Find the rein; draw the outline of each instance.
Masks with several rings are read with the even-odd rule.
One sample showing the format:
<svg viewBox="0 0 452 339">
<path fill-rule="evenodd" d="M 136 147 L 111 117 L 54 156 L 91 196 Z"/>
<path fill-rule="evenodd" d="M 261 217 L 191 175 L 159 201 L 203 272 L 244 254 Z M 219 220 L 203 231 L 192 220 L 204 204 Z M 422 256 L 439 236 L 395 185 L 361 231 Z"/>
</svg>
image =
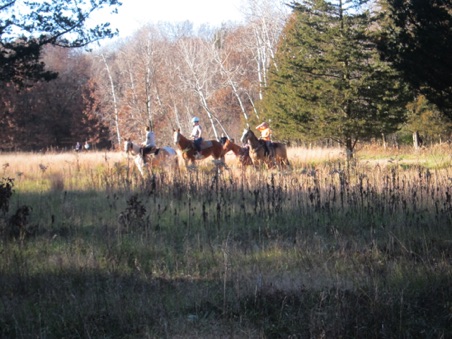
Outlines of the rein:
<svg viewBox="0 0 452 339">
<path fill-rule="evenodd" d="M 183 152 L 187 152 L 192 149 L 193 149 L 193 142 L 184 136 L 179 132 L 176 133 L 178 133 L 177 140 L 176 144 L 179 146 L 182 151 Z"/>
<path fill-rule="evenodd" d="M 262 143 L 259 142 L 259 141 L 254 134 L 250 131 L 247 134 L 247 140 L 250 141 L 249 144 L 250 145 L 252 150 L 256 152 L 257 151 L 264 147 Z M 256 148 L 256 144 L 258 145 Z M 254 140 L 251 140 L 252 139 Z"/>
</svg>

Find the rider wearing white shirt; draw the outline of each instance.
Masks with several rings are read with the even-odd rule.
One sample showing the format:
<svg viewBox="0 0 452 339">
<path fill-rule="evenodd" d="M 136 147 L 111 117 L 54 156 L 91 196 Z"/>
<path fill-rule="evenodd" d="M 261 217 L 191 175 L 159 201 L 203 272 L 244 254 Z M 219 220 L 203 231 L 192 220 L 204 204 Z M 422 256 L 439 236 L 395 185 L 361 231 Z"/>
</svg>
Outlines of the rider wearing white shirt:
<svg viewBox="0 0 452 339">
<path fill-rule="evenodd" d="M 141 148 L 141 154 L 143 158 L 143 160 L 146 164 L 146 155 L 152 153 L 156 152 L 155 136 L 154 132 L 151 130 L 149 126 L 147 126 L 146 129 L 146 138 L 144 143 L 143 144 L 144 147 Z"/>
<path fill-rule="evenodd" d="M 191 136 L 194 141 L 194 145 L 197 151 L 194 158 L 198 158 L 202 157 L 201 152 L 200 146 L 202 142 L 202 129 L 200 125 L 199 124 L 200 119 L 197 117 L 192 118 L 193 127 L 191 135 Z"/>
</svg>

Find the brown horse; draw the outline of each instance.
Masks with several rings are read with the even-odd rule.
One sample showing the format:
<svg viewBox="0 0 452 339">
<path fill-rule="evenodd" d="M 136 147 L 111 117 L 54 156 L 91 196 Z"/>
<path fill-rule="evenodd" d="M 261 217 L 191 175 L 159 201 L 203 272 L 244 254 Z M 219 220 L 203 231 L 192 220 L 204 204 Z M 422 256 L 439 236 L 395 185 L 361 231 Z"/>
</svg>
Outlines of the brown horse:
<svg viewBox="0 0 452 339">
<path fill-rule="evenodd" d="M 220 139 L 220 143 L 222 143 L 223 147 L 223 157 L 227 152 L 232 151 L 236 157 L 237 158 L 238 158 L 242 166 L 248 166 L 253 164 L 251 159 L 249 155 L 249 147 L 242 147 L 236 144 L 231 140 L 225 137 L 224 137 Z"/>
<path fill-rule="evenodd" d="M 179 129 L 173 129 L 173 138 L 174 142 L 179 148 L 182 152 L 182 157 L 184 160 L 187 168 L 191 162 L 191 166 L 195 166 L 195 161 L 205 159 L 211 156 L 213 157 L 217 165 L 225 165 L 223 150 L 221 143 L 215 140 L 203 140 L 201 145 L 200 158 L 195 158 L 196 148 L 195 148 L 193 140 L 188 139 L 181 134 Z"/>
<path fill-rule="evenodd" d="M 285 167 L 290 165 L 287 155 L 286 145 L 282 143 L 276 142 L 272 142 L 271 145 L 273 148 L 275 156 L 273 157 L 267 148 L 265 141 L 257 138 L 253 132 L 249 129 L 244 129 L 241 139 L 242 143 L 247 143 L 250 147 L 250 156 L 252 160 L 254 165 L 265 164 L 270 167 L 274 167 L 276 165 Z"/>
<path fill-rule="evenodd" d="M 146 155 L 147 164 L 152 168 L 160 168 L 169 167 L 173 169 L 177 169 L 178 165 L 178 161 L 177 152 L 172 148 L 168 146 L 164 146 L 166 147 L 157 148 L 155 152 L 151 154 Z M 127 139 L 124 143 L 124 152 L 132 154 L 135 158 L 135 163 L 142 176 L 144 176 L 144 170 L 146 166 L 141 155 L 140 150 L 142 146 L 138 144 L 132 142 L 131 139 Z"/>
</svg>

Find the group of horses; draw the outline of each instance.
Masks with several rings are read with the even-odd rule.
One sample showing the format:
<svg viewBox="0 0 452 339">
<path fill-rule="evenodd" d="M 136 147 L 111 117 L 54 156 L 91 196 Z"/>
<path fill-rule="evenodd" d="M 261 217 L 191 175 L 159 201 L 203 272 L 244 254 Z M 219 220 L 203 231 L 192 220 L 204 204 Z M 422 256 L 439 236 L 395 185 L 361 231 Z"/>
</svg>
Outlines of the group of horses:
<svg viewBox="0 0 452 339">
<path fill-rule="evenodd" d="M 225 154 L 232 151 L 243 167 L 250 166 L 258 167 L 263 166 L 270 168 L 281 168 L 290 166 L 287 154 L 286 144 L 278 142 L 272 142 L 269 148 L 265 141 L 257 138 L 251 129 L 247 128 L 243 132 L 240 141 L 247 146 L 242 147 L 230 139 L 223 137 L 219 141 L 215 140 L 203 140 L 200 147 L 200 156 L 196 157 L 197 150 L 192 140 L 187 138 L 180 133 L 180 129 L 173 129 L 173 139 L 174 143 L 178 148 L 184 161 L 186 168 L 195 167 L 196 161 L 212 157 L 217 165 L 225 165 Z M 150 154 L 146 155 L 146 163 L 151 167 L 165 167 L 178 168 L 178 154 L 172 147 L 166 146 L 167 147 L 157 148 L 155 152 Z M 141 145 L 134 143 L 129 139 L 124 142 L 124 151 L 135 156 L 135 163 L 142 176 L 146 168 L 145 162 L 140 153 Z"/>
</svg>

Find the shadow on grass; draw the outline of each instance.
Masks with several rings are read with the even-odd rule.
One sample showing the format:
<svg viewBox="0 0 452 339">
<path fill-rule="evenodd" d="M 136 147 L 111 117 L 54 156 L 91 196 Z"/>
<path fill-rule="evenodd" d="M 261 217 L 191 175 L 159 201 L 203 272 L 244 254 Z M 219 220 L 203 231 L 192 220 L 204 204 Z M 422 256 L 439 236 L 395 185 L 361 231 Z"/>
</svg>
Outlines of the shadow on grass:
<svg viewBox="0 0 452 339">
<path fill-rule="evenodd" d="M 320 181 L 315 171 L 308 177 L 261 176 L 251 184 L 208 176 L 169 184 L 163 179 L 133 190 L 111 190 L 88 192 L 67 191 L 18 195 L 13 206 L 32 206 L 30 217 L 14 225 L 27 231 L 22 238 L 20 232 L 4 233 L 0 247 L 0 337 L 108 337 L 112 338 L 135 337 L 329 337 L 377 338 L 384 337 L 452 337 L 452 279 L 450 273 L 450 219 L 452 208 L 449 188 L 426 173 L 413 179 L 391 172 L 372 180 L 360 175 L 352 185 L 345 173 L 337 171 Z M 293 274 L 294 282 L 288 289 L 276 278 L 287 273 Z M 255 281 L 260 274 L 267 279 L 265 285 Z M 310 275 L 313 282 L 307 285 L 305 275 Z"/>
<path fill-rule="evenodd" d="M 200 337 L 230 337 L 249 332 L 251 337 L 284 338 L 352 337 L 357 338 L 407 337 L 446 338 L 452 334 L 452 283 L 450 277 L 432 279 L 426 278 L 415 286 L 409 283 L 389 289 L 385 288 L 371 290 L 311 289 L 301 287 L 298 291 L 284 291 L 272 289 L 263 289 L 251 294 L 236 298 L 229 296 L 234 293 L 232 288 L 227 288 L 228 300 L 224 299 L 222 282 L 190 279 L 168 279 L 144 277 L 138 273 L 123 275 L 103 273 L 95 270 L 76 271 L 67 270 L 52 273 L 29 276 L 25 274 L 1 275 L 1 288 L 0 336 L 5 338 L 58 337 L 107 337 L 111 338 L 134 337 L 190 337 L 195 333 Z"/>
</svg>

